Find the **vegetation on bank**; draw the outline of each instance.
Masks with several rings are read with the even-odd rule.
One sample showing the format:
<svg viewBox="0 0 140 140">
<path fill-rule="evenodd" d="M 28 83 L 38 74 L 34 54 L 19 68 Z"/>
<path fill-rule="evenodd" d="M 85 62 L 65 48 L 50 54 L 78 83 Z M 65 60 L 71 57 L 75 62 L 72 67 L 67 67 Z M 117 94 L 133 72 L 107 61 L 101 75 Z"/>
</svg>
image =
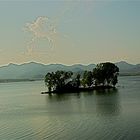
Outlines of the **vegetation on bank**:
<svg viewBox="0 0 140 140">
<path fill-rule="evenodd" d="M 97 64 L 97 66 L 92 70 L 94 71 L 84 71 L 84 73 L 82 74 L 73 74 L 73 72 L 69 71 L 59 71 L 48 73 L 46 74 L 45 79 L 45 83 L 48 88 L 48 93 L 53 93 L 68 92 L 72 92 L 88 90 L 99 89 L 103 89 L 108 88 L 115 87 L 118 81 L 119 69 L 115 64 L 108 62 L 104 63 Z"/>
</svg>

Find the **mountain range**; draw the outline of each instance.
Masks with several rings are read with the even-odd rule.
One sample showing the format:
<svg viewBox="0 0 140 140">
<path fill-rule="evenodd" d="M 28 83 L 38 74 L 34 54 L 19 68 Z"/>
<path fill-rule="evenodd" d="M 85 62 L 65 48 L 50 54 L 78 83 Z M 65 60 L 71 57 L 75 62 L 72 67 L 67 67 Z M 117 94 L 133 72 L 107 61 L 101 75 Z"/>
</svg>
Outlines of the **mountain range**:
<svg viewBox="0 0 140 140">
<path fill-rule="evenodd" d="M 18 65 L 16 64 L 11 63 L 5 66 L 1 66 L 0 69 L 0 80 L 5 79 L 32 79 L 37 80 L 35 79 L 40 79 L 44 78 L 45 74 L 49 72 L 53 72 L 59 70 L 73 71 L 74 73 L 79 72 L 81 72 L 85 70 L 93 70 L 93 67 L 94 69 L 96 65 L 95 64 L 91 64 L 87 65 L 77 64 L 69 66 L 60 64 L 49 64 L 47 65 L 39 63 L 33 62 L 29 62 L 31 63 L 26 63 Z M 120 62 L 114 63 L 119 67 L 120 71 L 120 75 L 140 75 L 140 64 L 135 64 L 137 65 L 126 63 L 128 62 L 122 61 Z"/>
</svg>

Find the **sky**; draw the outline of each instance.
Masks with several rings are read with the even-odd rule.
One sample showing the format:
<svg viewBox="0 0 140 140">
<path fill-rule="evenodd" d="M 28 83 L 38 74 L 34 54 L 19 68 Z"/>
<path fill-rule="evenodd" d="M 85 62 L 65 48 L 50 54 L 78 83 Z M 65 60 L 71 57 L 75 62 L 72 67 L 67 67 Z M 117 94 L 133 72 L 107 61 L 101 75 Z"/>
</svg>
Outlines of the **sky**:
<svg viewBox="0 0 140 140">
<path fill-rule="evenodd" d="M 19 64 L 32 61 L 46 64 L 57 63 L 66 64 L 68 65 L 81 63 L 82 64 L 99 63 L 108 61 L 112 62 L 125 61 L 135 64 L 140 63 L 140 0 L 101 0 L 57 0 L 0 0 L 0 65 L 4 65 L 10 63 L 14 63 Z"/>
</svg>

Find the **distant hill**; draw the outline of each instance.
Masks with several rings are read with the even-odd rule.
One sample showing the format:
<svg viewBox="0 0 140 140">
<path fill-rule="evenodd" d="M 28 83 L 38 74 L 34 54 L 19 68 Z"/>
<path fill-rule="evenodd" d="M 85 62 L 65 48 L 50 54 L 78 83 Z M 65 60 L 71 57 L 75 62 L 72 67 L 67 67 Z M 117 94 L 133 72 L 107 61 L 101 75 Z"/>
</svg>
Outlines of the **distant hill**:
<svg viewBox="0 0 140 140">
<path fill-rule="evenodd" d="M 115 63 L 119 68 L 120 70 L 120 75 L 140 75 L 140 64 L 134 65 L 135 64 L 130 64 L 124 61 L 119 62 Z"/>
<path fill-rule="evenodd" d="M 135 65 L 127 63 L 128 62 L 123 61 L 115 63 L 119 68 L 122 72 L 123 71 L 131 69 L 135 67 Z"/>
<path fill-rule="evenodd" d="M 94 69 L 96 65 L 94 64 L 87 65 L 77 64 L 69 66 L 60 64 L 53 64 L 45 65 L 40 63 L 30 62 L 31 63 L 26 63 L 19 65 L 10 63 L 9 65 L 0 67 L 0 80 L 9 79 L 40 79 L 44 78 L 45 74 L 49 72 L 53 72 L 59 70 L 73 71 L 75 73 L 79 72 L 83 72 L 85 70 L 93 70 L 93 67 Z M 135 65 L 127 63 L 128 62 L 120 61 L 122 62 L 115 63 L 120 69 L 120 74 L 123 75 L 135 75 L 140 74 L 140 64 Z"/>
<path fill-rule="evenodd" d="M 91 70 L 97 65 L 91 64 L 86 66 L 79 64 L 77 64 L 69 66 L 64 65 L 60 64 L 52 64 L 46 65 L 38 63 L 32 62 L 28 63 L 22 64 L 21 65 L 13 64 L 8 64 L 10 65 L 0 67 L 0 79 L 39 79 L 44 78 L 45 74 L 49 72 L 53 72 L 59 70 L 63 70 L 76 72 L 80 72 L 84 70 Z"/>
</svg>

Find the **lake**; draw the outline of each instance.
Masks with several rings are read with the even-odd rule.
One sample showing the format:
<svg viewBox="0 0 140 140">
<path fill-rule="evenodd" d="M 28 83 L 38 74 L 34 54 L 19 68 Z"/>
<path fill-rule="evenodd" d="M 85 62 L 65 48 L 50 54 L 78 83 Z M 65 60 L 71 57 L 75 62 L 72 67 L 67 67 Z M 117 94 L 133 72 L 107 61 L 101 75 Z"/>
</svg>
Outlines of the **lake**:
<svg viewBox="0 0 140 140">
<path fill-rule="evenodd" d="M 113 90 L 86 92 L 78 94 L 74 94 L 54 95 L 51 96 L 47 95 L 40 95 L 41 91 L 45 91 L 46 89 L 43 81 L 25 82 L 1 83 L 0 86 L 0 140 L 66 140 L 136 140 L 140 139 L 140 76 L 119 77 L 119 83 L 117 86 L 117 90 Z"/>
</svg>

